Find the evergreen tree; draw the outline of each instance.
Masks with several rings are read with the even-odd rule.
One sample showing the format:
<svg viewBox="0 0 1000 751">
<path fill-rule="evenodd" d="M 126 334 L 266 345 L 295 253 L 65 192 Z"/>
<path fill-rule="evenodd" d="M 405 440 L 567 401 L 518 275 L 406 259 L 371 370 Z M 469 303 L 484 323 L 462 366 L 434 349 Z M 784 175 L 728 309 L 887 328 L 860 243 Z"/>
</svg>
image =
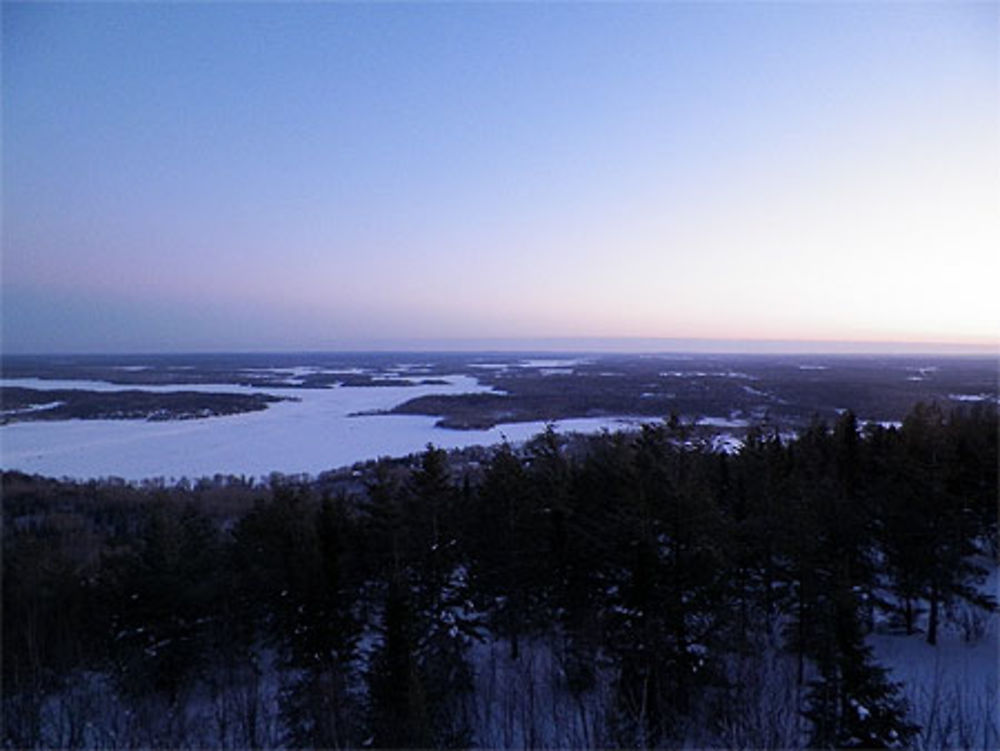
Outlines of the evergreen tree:
<svg viewBox="0 0 1000 751">
<path fill-rule="evenodd" d="M 714 684 L 718 676 L 713 660 L 724 637 L 718 623 L 724 618 L 725 577 L 723 529 L 706 473 L 711 462 L 699 463 L 699 452 L 684 445 L 669 427 L 646 426 L 636 441 L 634 497 L 622 517 L 621 558 L 615 569 L 624 574 L 618 588 L 618 603 L 613 603 L 610 642 L 620 671 L 617 683 L 618 732 L 621 742 L 646 746 L 661 744 L 678 728 L 678 720 L 690 716 L 707 686 Z"/>
<path fill-rule="evenodd" d="M 456 517 L 459 496 L 449 479 L 447 453 L 428 445 L 406 487 L 399 488 L 399 515 L 391 510 L 392 499 L 383 510 L 382 520 L 401 523 L 405 537 L 393 541 L 401 547 L 384 584 L 383 641 L 369 677 L 373 722 L 380 744 L 414 746 L 456 747 L 468 744 L 470 731 L 468 701 L 472 686 L 470 672 L 465 654 L 469 639 L 476 635 L 478 626 L 472 610 L 467 568 L 457 536 L 462 525 Z M 379 723 L 394 712 L 401 719 L 384 731 L 378 731 Z"/>
<path fill-rule="evenodd" d="M 804 714 L 813 724 L 810 746 L 818 748 L 907 748 L 918 728 L 907 720 L 908 706 L 899 694 L 899 686 L 886 680 L 887 671 L 875 664 L 869 647 L 865 644 L 858 617 L 858 604 L 856 594 L 845 588 L 824 599 L 824 611 L 827 617 L 819 622 L 820 634 L 813 652 L 819 675 L 810 685 Z"/>
<path fill-rule="evenodd" d="M 315 548 L 308 552 L 312 586 L 296 601 L 294 625 L 285 635 L 288 641 L 288 665 L 299 674 L 283 697 L 282 708 L 294 745 L 328 748 L 342 748 L 356 745 L 360 731 L 357 720 L 359 700 L 352 689 L 360 626 L 354 612 L 354 596 L 356 588 L 352 586 L 348 543 L 353 531 L 341 497 L 335 502 L 326 497 L 315 515 Z"/>
<path fill-rule="evenodd" d="M 408 594 L 409 585 L 402 575 L 393 575 L 388 584 L 381 630 L 382 641 L 374 656 L 367 680 L 369 695 L 369 719 L 372 732 L 371 745 L 376 748 L 431 748 L 434 742 L 424 686 L 415 654 L 417 643 L 417 626 Z"/>
<path fill-rule="evenodd" d="M 902 428 L 898 479 L 899 487 L 893 495 L 895 501 L 886 517 L 884 535 L 889 563 L 895 572 L 896 588 L 907 610 L 908 631 L 912 629 L 911 603 L 919 596 L 928 601 L 927 643 L 936 644 L 943 606 L 957 598 L 988 610 L 997 607 L 994 598 L 982 595 L 973 585 L 982 581 L 987 571 L 974 560 L 981 551 L 976 541 L 982 528 L 974 494 L 970 494 L 964 477 L 954 469 L 960 463 L 956 454 L 960 447 L 948 418 L 937 404 L 918 404 L 905 420 Z"/>
<path fill-rule="evenodd" d="M 788 505 L 791 497 L 788 453 L 777 434 L 766 435 L 760 428 L 750 427 L 738 454 L 732 461 L 732 486 L 728 496 L 720 496 L 720 505 L 725 511 L 730 526 L 731 544 L 727 551 L 733 574 L 732 580 L 735 611 L 732 620 L 737 637 L 737 644 L 743 644 L 752 635 L 757 639 L 770 630 L 789 593 L 787 588 L 790 580 L 785 567 L 790 559 L 783 554 L 782 545 L 793 537 L 786 526 L 797 515 Z"/>
<path fill-rule="evenodd" d="M 475 542 L 472 548 L 475 564 L 475 581 L 485 597 L 495 632 L 510 641 L 511 657 L 518 659 L 521 636 L 538 622 L 541 602 L 538 574 L 544 566 L 537 526 L 537 511 L 532 505 L 528 480 L 521 462 L 514 454 L 509 444 L 504 443 L 490 461 L 479 492 L 475 524 L 471 532 Z"/>
<path fill-rule="evenodd" d="M 594 685 L 596 655 L 600 640 L 597 568 L 599 564 L 599 539 L 595 532 L 596 521 L 579 507 L 585 498 L 577 491 L 575 469 L 564 453 L 564 441 L 549 424 L 545 431 L 529 441 L 526 447 L 529 483 L 533 497 L 532 504 L 539 512 L 537 519 L 543 544 L 543 567 L 538 578 L 548 603 L 547 616 L 558 625 L 557 635 L 562 643 L 559 651 L 568 686 L 573 693 L 579 695 Z"/>
<path fill-rule="evenodd" d="M 356 743 L 359 731 L 353 720 L 358 699 L 351 690 L 361 627 L 354 614 L 355 585 L 350 574 L 348 543 L 352 530 L 342 499 L 337 503 L 326 498 L 319 507 L 302 486 L 275 485 L 273 501 L 259 504 L 237 526 L 235 559 L 242 576 L 247 610 L 260 613 L 263 635 L 278 649 L 291 680 L 283 692 L 281 707 L 290 740 L 296 746 L 345 747 Z"/>
<path fill-rule="evenodd" d="M 128 693 L 141 694 L 151 689 L 164 695 L 172 706 L 176 703 L 182 690 L 191 684 L 209 646 L 210 623 L 221 586 L 217 575 L 222 567 L 216 528 L 191 504 L 181 509 L 162 497 L 151 508 L 138 551 L 108 561 L 103 573 L 104 585 L 109 595 L 113 635 L 115 672 L 120 686 Z"/>
</svg>

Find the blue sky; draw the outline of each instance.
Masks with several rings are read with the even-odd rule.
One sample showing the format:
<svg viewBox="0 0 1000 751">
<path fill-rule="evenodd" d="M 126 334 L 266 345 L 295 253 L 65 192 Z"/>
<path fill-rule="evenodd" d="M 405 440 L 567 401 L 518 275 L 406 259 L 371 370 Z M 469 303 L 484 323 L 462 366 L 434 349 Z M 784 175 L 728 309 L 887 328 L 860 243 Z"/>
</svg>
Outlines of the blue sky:
<svg viewBox="0 0 1000 751">
<path fill-rule="evenodd" d="M 1000 159 L 996 4 L 278 4 L 3 4 L 3 349 L 7 352 L 365 348 L 391 342 L 479 342 L 612 337 L 944 343 L 969 347 L 996 346 L 1000 325 L 996 288 Z"/>
</svg>

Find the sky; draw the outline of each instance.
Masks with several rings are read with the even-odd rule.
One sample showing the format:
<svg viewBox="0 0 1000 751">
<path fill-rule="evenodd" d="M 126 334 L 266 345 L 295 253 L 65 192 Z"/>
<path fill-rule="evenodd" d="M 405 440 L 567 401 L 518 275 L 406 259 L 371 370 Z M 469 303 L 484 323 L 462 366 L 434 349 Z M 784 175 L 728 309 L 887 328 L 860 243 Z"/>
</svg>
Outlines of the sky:
<svg viewBox="0 0 1000 751">
<path fill-rule="evenodd" d="M 997 3 L 640 4 L 4 3 L 2 7 L 2 352 L 7 353 L 375 349 L 397 344 L 486 349 L 498 343 L 699 341 L 810 342 L 809 348 L 882 345 L 996 352 L 1000 338 L 1000 101 Z"/>
</svg>

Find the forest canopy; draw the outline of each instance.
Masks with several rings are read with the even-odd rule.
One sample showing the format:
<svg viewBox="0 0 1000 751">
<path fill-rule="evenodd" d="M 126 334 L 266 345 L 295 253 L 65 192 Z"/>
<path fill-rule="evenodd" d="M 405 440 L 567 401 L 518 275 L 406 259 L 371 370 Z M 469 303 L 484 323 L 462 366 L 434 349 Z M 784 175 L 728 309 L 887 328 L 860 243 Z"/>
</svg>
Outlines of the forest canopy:
<svg viewBox="0 0 1000 751">
<path fill-rule="evenodd" d="M 920 404 L 897 427 L 861 426 L 848 410 L 832 425 L 817 421 L 791 441 L 763 428 L 751 429 L 738 454 L 716 453 L 676 419 L 570 443 L 550 429 L 521 446 L 502 445 L 479 461 L 460 460 L 432 446 L 411 460 L 371 462 L 342 487 L 276 476 L 266 483 L 230 478 L 167 485 L 61 481 L 11 472 L 3 473 L 3 706 L 5 746 L 407 747 L 524 746 L 743 746 L 884 747 L 997 744 L 996 708 L 972 743 L 957 736 L 932 736 L 865 639 L 874 632 L 918 634 L 930 645 L 957 627 L 955 602 L 989 613 L 997 604 L 980 586 L 997 557 L 997 411 L 990 405 L 947 411 L 937 404 Z"/>
</svg>

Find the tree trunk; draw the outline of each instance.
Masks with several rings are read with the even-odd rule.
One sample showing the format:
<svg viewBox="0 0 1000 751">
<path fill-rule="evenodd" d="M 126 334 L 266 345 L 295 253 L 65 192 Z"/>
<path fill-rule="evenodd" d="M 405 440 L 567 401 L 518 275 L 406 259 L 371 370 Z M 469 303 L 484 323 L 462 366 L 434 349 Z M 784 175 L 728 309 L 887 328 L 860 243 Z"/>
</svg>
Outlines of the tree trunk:
<svg viewBox="0 0 1000 751">
<path fill-rule="evenodd" d="M 939 615 L 939 595 L 937 585 L 931 587 L 930 596 L 930 608 L 928 628 L 927 641 L 928 645 L 936 645 L 937 641 L 937 634 Z"/>
</svg>

